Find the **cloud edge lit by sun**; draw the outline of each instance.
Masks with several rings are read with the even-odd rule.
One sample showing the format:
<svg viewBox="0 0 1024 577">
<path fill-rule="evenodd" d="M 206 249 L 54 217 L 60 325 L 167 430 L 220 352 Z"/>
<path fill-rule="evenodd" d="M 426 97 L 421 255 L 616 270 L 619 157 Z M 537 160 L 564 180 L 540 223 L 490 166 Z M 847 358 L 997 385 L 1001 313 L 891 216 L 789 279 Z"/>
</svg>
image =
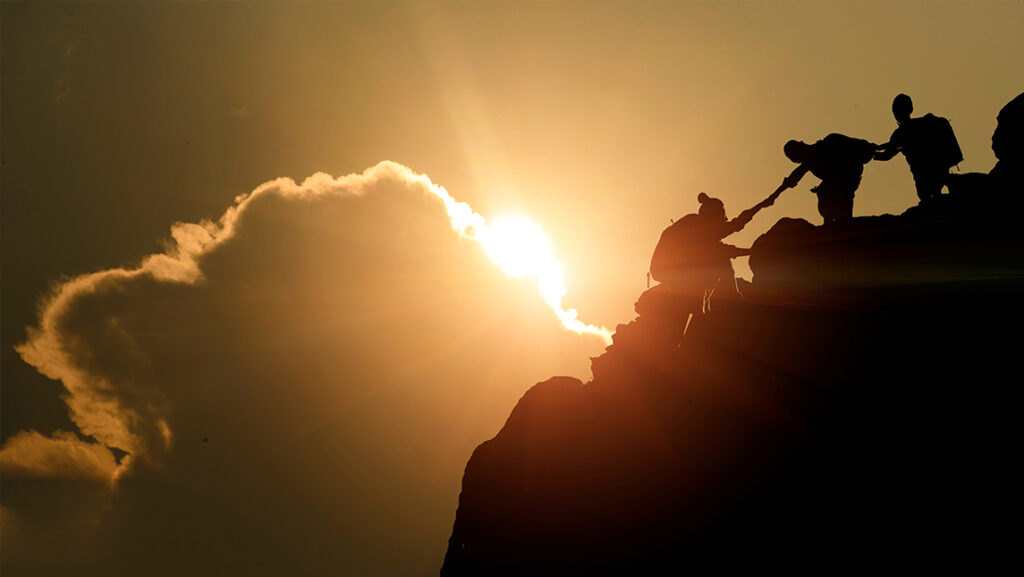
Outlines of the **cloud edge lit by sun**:
<svg viewBox="0 0 1024 577">
<path fill-rule="evenodd" d="M 456 200 L 442 187 L 433 183 L 428 177 L 394 161 L 382 161 L 361 173 L 335 177 L 322 172 L 311 175 L 300 184 L 289 178 L 280 178 L 263 183 L 248 194 L 238 195 L 217 221 L 204 220 L 199 223 L 175 223 L 171 229 L 171 240 L 165 252 L 146 256 L 137 267 L 121 267 L 76 276 L 59 283 L 41 306 L 37 325 L 27 328 L 28 339 L 14 347 L 23 360 L 47 377 L 61 382 L 67 392 L 63 398 L 79 434 L 95 440 L 87 440 L 74 433 L 58 431 L 48 436 L 31 430 L 12 435 L 0 450 L 0 467 L 7 471 L 38 478 L 83 478 L 113 485 L 139 461 L 159 466 L 162 456 L 173 446 L 174 436 L 167 423 L 164 405 L 156 398 L 146 414 L 140 414 L 110 393 L 111 383 L 78 365 L 64 346 L 62 334 L 64 320 L 79 299 L 118 284 L 146 276 L 162 282 L 192 285 L 202 281 L 201 257 L 235 237 L 239 221 L 254 199 L 271 193 L 286 198 L 304 198 L 322 195 L 361 196 L 381 180 L 393 180 L 436 197 L 444 205 L 451 227 L 460 237 L 475 241 L 508 276 L 535 278 L 540 296 L 567 330 L 583 335 L 593 335 L 610 345 L 611 331 L 579 320 L 577 310 L 563 308 L 562 300 L 567 293 L 561 264 L 554 258 L 554 251 L 542 230 L 520 216 L 498 219 L 491 224 L 467 204 Z M 113 448 L 124 455 L 116 460 Z"/>
</svg>

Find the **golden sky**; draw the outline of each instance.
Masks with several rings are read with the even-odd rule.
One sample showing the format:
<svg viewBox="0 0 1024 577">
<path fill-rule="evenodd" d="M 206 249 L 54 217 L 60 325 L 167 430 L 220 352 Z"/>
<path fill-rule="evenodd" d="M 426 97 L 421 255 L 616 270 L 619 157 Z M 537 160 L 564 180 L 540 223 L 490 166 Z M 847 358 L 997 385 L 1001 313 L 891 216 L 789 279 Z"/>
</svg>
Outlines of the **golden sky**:
<svg viewBox="0 0 1024 577">
<path fill-rule="evenodd" d="M 432 187 L 439 186 L 491 222 L 509 214 L 526 217 L 543 231 L 564 271 L 565 304 L 587 322 L 612 328 L 631 319 L 655 243 L 668 220 L 696 210 L 698 191 L 720 197 L 731 217 L 767 196 L 793 168 L 781 148 L 791 138 L 814 141 L 834 131 L 883 143 L 895 127 L 889 104 L 900 91 L 913 96 L 916 115 L 930 112 L 950 118 L 965 156 L 960 171 L 988 171 L 995 162 L 989 145 L 998 109 L 1022 91 L 1024 3 L 964 2 L 572 2 L 1 4 L 0 93 L 2 237 L 2 515 L 4 575 L 62 573 L 71 566 L 95 573 L 180 574 L 200 560 L 209 573 L 436 575 L 455 511 L 463 466 L 475 446 L 495 433 L 520 395 L 532 384 L 555 374 L 589 377 L 588 357 L 601 353 L 602 340 L 564 331 L 529 280 L 510 280 L 477 244 L 456 235 Z M 855 215 L 902 212 L 917 201 L 907 164 L 900 158 L 867 165 L 855 206 Z M 730 241 L 746 246 L 783 215 L 820 222 L 808 177 Z M 215 227 L 170 227 L 219 218 L 251 198 L 218 245 Z M 199 257 L 181 270 L 145 257 L 191 247 Z M 27 359 L 13 349 L 33 334 L 50 335 Z M 111 488 L 111 470 L 124 473 Z"/>
</svg>

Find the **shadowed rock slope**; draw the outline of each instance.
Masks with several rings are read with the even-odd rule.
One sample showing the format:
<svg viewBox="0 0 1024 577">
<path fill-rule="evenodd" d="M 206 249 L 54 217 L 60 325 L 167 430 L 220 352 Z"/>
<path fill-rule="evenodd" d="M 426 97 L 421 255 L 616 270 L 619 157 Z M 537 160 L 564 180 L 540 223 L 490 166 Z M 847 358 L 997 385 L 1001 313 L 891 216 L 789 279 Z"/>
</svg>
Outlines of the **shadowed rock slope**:
<svg viewBox="0 0 1024 577">
<path fill-rule="evenodd" d="M 714 301 L 711 312 L 694 318 L 684 336 L 679 316 L 664 307 L 638 303 L 638 318 L 618 328 L 611 346 L 593 361 L 591 382 L 558 376 L 533 387 L 522 397 L 498 435 L 478 447 L 466 467 L 461 497 L 442 575 L 664 574 L 696 569 L 769 568 L 820 570 L 885 567 L 911 568 L 994 567 L 1015 559 L 1021 504 L 1020 442 L 1021 327 L 1024 315 L 1024 228 L 1018 223 L 1024 186 L 993 173 L 966 176 L 936 203 L 899 214 L 860 218 L 841 226 L 817 227 L 802 220 L 783 219 L 754 243 L 750 264 L 754 275 L 741 300 Z M 999 158 L 1004 167 L 1020 167 L 1019 149 Z"/>
</svg>

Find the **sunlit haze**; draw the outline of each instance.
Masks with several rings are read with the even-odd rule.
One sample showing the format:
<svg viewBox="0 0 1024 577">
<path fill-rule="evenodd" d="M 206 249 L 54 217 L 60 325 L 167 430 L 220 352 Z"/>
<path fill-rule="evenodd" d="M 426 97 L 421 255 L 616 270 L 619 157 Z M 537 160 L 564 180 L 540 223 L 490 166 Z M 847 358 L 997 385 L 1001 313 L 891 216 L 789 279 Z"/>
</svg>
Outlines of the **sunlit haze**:
<svg viewBox="0 0 1024 577">
<path fill-rule="evenodd" d="M 18 575 L 437 575 L 452 528 L 467 462 L 479 445 L 496 435 L 530 387 L 557 375 L 589 381 L 614 329 L 633 321 L 656 243 L 669 223 L 698 210 L 698 192 L 721 199 L 730 218 L 760 202 L 796 167 L 782 151 L 787 139 L 813 142 L 833 132 L 884 143 L 897 127 L 890 105 L 899 92 L 912 96 L 915 116 L 931 113 L 950 119 L 964 156 L 959 172 L 988 172 L 995 162 L 991 144 L 997 111 L 1024 88 L 1024 1 L 706 1 L 402 2 L 0 2 L 0 60 L 2 332 L 0 351 L 0 574 Z M 854 216 L 899 214 L 918 202 L 905 158 L 867 163 L 855 200 Z M 724 242 L 745 249 L 783 218 L 820 221 L 810 175 Z M 746 258 L 737 258 L 737 275 L 752 279 Z"/>
</svg>

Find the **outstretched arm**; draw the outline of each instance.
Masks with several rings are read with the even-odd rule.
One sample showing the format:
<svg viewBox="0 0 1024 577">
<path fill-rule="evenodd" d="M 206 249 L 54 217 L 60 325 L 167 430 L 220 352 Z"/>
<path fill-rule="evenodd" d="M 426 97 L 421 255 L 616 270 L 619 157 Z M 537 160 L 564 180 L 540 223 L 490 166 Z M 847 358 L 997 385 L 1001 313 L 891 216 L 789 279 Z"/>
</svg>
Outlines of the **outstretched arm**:
<svg viewBox="0 0 1024 577">
<path fill-rule="evenodd" d="M 889 160 L 895 156 L 901 151 L 904 138 L 904 131 L 901 126 L 893 132 L 888 142 L 876 147 L 872 157 L 876 160 L 885 161 Z"/>
<path fill-rule="evenodd" d="M 753 250 L 750 248 L 745 248 L 737 247 L 733 245 L 723 244 L 724 249 L 726 253 L 730 259 L 745 256 L 749 256 Z"/>
<path fill-rule="evenodd" d="M 782 184 L 770 195 L 765 199 L 753 207 L 744 211 L 734 219 L 729 222 L 729 234 L 737 232 L 746 226 L 761 209 L 772 206 L 780 194 L 788 188 L 785 179 Z"/>
<path fill-rule="evenodd" d="M 888 142 L 877 147 L 873 155 L 874 160 L 886 161 L 891 159 L 900 152 L 900 147 L 891 141 Z"/>
<path fill-rule="evenodd" d="M 794 188 L 809 170 L 809 168 L 804 164 L 802 164 L 796 168 L 783 180 L 782 189 L 790 188 Z"/>
</svg>

